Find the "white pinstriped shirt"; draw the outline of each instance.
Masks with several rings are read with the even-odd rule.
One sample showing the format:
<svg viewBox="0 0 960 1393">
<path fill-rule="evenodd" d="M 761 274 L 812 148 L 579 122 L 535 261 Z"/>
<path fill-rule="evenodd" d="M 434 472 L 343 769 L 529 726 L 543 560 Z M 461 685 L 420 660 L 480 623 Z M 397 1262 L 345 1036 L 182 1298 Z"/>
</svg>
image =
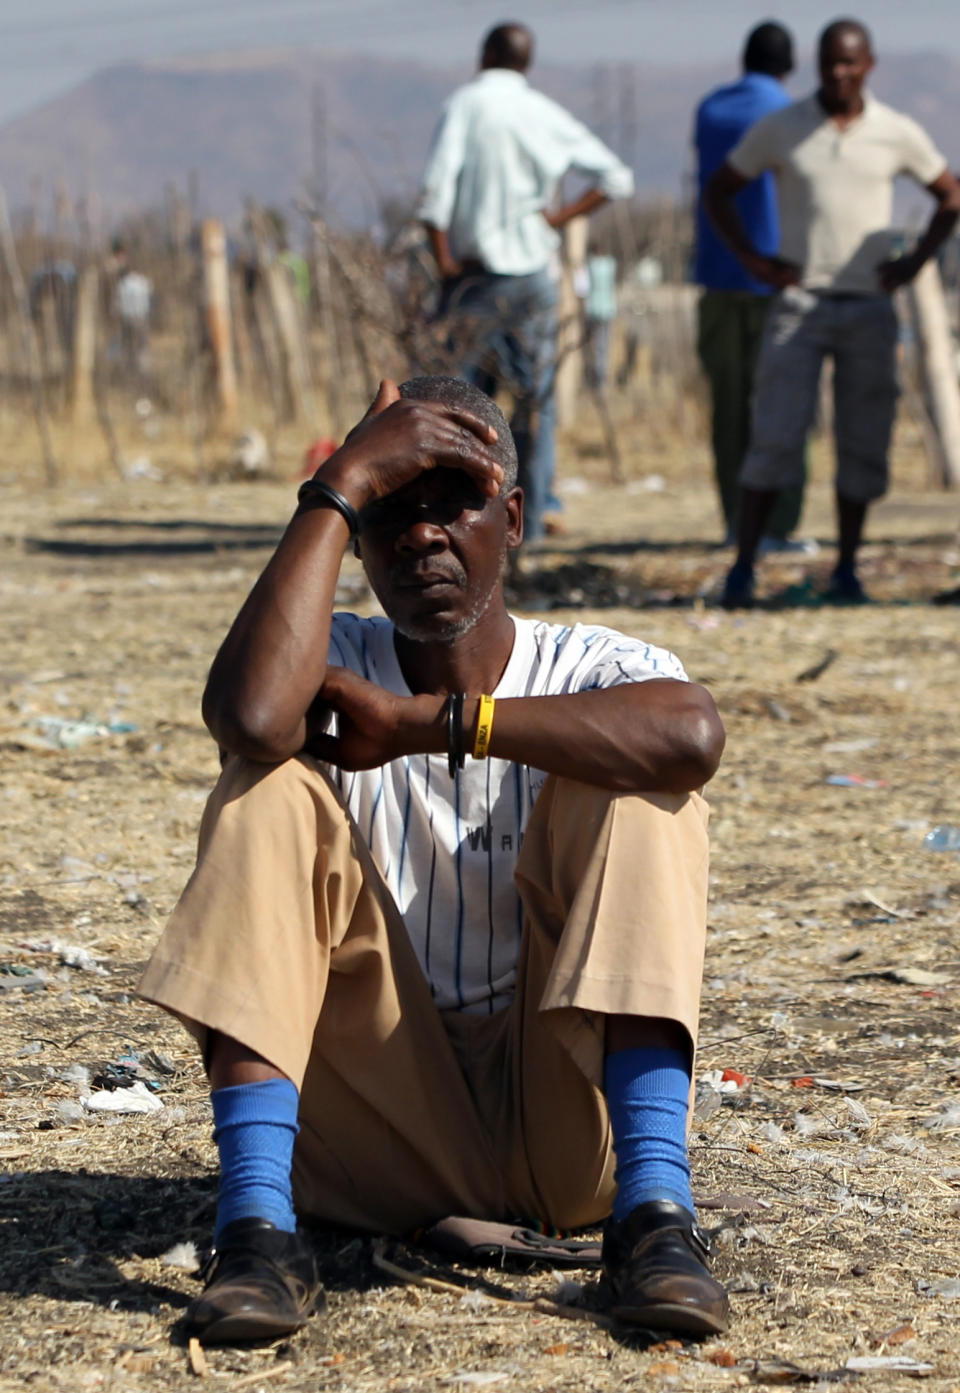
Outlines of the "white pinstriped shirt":
<svg viewBox="0 0 960 1393">
<path fill-rule="evenodd" d="M 355 773 L 330 770 L 397 904 L 438 1008 L 489 1014 L 507 1005 L 513 993 L 523 908 L 513 878 L 518 852 L 533 802 L 547 775 L 540 770 L 500 759 L 466 760 L 466 767 L 451 780 L 445 755 L 420 755 L 401 758 L 380 768 Z M 566 626 L 514 617 L 515 646 L 494 694 L 495 698 L 562 694 L 661 677 L 687 680 L 675 655 L 602 626 Z M 398 694 L 410 695 L 396 656 L 390 620 L 334 614 L 329 659 Z"/>
</svg>

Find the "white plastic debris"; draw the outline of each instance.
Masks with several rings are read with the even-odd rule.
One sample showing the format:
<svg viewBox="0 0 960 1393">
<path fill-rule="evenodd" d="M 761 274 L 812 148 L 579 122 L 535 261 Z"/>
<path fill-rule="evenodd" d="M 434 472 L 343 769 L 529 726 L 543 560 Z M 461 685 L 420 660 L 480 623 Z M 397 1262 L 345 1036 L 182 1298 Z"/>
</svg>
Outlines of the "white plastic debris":
<svg viewBox="0 0 960 1393">
<path fill-rule="evenodd" d="M 89 1090 L 91 1081 L 91 1070 L 86 1066 L 75 1062 L 60 1072 L 61 1081 L 78 1084 L 82 1089 Z"/>
<path fill-rule="evenodd" d="M 20 946 L 30 951 L 56 955 L 64 965 L 97 975 L 106 976 L 106 971 L 89 951 L 78 945 L 72 944 L 57 938 L 42 938 L 24 941 Z"/>
<path fill-rule="evenodd" d="M 162 1255 L 160 1261 L 163 1266 L 175 1268 L 190 1273 L 197 1271 L 200 1265 L 199 1255 L 195 1244 L 190 1241 L 176 1243 L 166 1252 Z"/>
<path fill-rule="evenodd" d="M 734 1079 L 723 1079 L 723 1070 L 715 1069 L 706 1072 L 700 1076 L 697 1082 L 706 1086 L 720 1093 L 736 1093 L 743 1087 Z"/>
<path fill-rule="evenodd" d="M 918 1279 L 915 1284 L 918 1293 L 928 1297 L 934 1297 L 944 1300 L 955 1300 L 960 1299 L 960 1280 L 952 1277 L 946 1277 L 928 1281 L 924 1279 Z"/>
<path fill-rule="evenodd" d="M 461 1299 L 459 1304 L 468 1311 L 474 1313 L 490 1306 L 490 1298 L 480 1291 L 476 1290 L 467 1291 Z"/>
<path fill-rule="evenodd" d="M 855 1356 L 848 1359 L 844 1367 L 851 1372 L 883 1371 L 900 1372 L 917 1374 L 933 1372 L 935 1365 L 922 1362 L 905 1355 L 888 1355 L 886 1356 Z"/>
<path fill-rule="evenodd" d="M 84 1115 L 84 1109 L 79 1103 L 69 1100 L 63 1100 L 58 1103 L 54 1111 L 55 1117 L 58 1123 L 63 1126 L 72 1126 L 83 1121 Z"/>
<path fill-rule="evenodd" d="M 856 1129 L 865 1129 L 872 1126 L 873 1120 L 871 1115 L 863 1104 L 851 1097 L 844 1097 L 843 1101 L 850 1114 L 850 1125 Z"/>
<path fill-rule="evenodd" d="M 479 1387 L 507 1381 L 510 1376 L 504 1372 L 483 1372 L 457 1371 L 450 1378 L 443 1380 L 441 1386 L 463 1387 Z"/>
<path fill-rule="evenodd" d="M 921 1125 L 928 1131 L 937 1132 L 943 1132 L 960 1128 L 960 1101 L 950 1101 L 943 1106 L 940 1112 L 923 1120 Z"/>
<path fill-rule="evenodd" d="M 125 1114 L 142 1114 L 155 1113 L 163 1110 L 163 1102 L 138 1079 L 130 1088 L 119 1088 L 113 1091 L 101 1090 L 80 1098 L 84 1107 L 89 1111 L 100 1113 Z"/>
<path fill-rule="evenodd" d="M 796 1133 L 802 1137 L 813 1137 L 825 1130 L 832 1130 L 832 1124 L 825 1124 L 823 1119 L 815 1115 L 798 1112 L 794 1113 L 794 1125 Z"/>
<path fill-rule="evenodd" d="M 577 1281 L 557 1274 L 557 1284 L 552 1294 L 551 1300 L 562 1305 L 577 1305 L 583 1298 L 583 1285 Z"/>
</svg>

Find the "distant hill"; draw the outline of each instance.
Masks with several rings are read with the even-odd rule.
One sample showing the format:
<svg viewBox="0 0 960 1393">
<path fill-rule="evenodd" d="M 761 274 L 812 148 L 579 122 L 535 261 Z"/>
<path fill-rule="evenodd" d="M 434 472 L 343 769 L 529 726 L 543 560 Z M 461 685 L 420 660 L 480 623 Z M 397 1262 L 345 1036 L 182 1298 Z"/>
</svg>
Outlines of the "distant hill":
<svg viewBox="0 0 960 1393">
<path fill-rule="evenodd" d="M 353 226 L 373 222 L 381 199 L 414 196 L 429 138 L 443 98 L 470 71 L 344 54 L 278 51 L 212 55 L 176 62 L 111 66 L 57 99 L 0 128 L 0 177 L 12 207 L 24 203 L 38 182 L 48 190 L 59 180 L 73 196 L 95 192 L 111 217 L 159 201 L 169 181 L 184 189 L 193 174 L 202 212 L 235 217 L 245 194 L 286 206 L 304 187 L 314 165 L 315 131 L 325 126 L 329 203 L 336 220 Z M 729 76 L 730 69 L 654 66 L 639 64 L 536 69 L 532 80 L 577 113 L 634 164 L 641 192 L 680 195 L 688 168 L 691 113 L 701 93 Z M 960 63 L 938 54 L 885 58 L 873 84 L 878 95 L 917 117 L 959 164 L 956 132 L 960 127 Z M 801 93 L 810 81 L 796 81 L 793 90 Z"/>
</svg>

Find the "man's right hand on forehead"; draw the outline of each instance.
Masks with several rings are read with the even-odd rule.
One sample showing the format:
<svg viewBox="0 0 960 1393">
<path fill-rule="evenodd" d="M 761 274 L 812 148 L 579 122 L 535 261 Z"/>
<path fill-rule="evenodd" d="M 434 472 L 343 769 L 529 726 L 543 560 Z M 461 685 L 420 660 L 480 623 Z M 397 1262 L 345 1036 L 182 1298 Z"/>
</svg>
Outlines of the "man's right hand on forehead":
<svg viewBox="0 0 960 1393">
<path fill-rule="evenodd" d="M 488 498 L 498 494 L 505 474 L 493 448 L 498 437 L 496 429 L 468 410 L 447 406 L 440 403 L 401 397 L 396 383 L 384 378 L 373 403 L 359 424 L 350 432 L 342 446 L 321 467 L 316 476 L 340 491 L 358 511 L 369 503 L 393 493 L 423 473 L 440 467 L 465 472 Z"/>
</svg>

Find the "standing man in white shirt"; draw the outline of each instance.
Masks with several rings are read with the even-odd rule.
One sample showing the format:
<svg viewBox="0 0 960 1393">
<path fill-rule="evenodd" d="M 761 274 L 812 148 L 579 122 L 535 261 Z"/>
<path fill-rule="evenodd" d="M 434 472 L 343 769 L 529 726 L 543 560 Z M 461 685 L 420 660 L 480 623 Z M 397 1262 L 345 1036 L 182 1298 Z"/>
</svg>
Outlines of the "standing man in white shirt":
<svg viewBox="0 0 960 1393">
<path fill-rule="evenodd" d="M 896 369 L 897 322 L 890 295 L 899 287 L 908 284 L 951 232 L 960 211 L 960 185 L 925 131 L 911 119 L 872 98 L 864 86 L 875 63 L 871 38 L 863 24 L 845 18 L 828 25 L 819 40 L 820 87 L 812 96 L 760 119 L 733 149 L 706 189 L 703 202 L 719 231 L 752 277 L 780 291 L 767 319 L 755 381 L 751 443 L 742 471 L 738 557 L 726 580 L 723 602 L 729 608 L 752 605 L 754 556 L 769 513 L 781 490 L 801 480 L 805 439 L 814 419 L 821 366 L 827 355 L 833 358 L 837 475 L 838 558 L 827 595 L 836 602 L 857 603 L 866 599 L 855 566 L 869 503 L 884 494 L 888 483 L 888 451 L 898 396 Z M 781 227 L 781 255 L 761 255 L 747 235 L 733 201 L 741 189 L 768 169 L 776 175 Z M 893 259 L 893 182 L 899 174 L 907 174 L 931 193 L 937 205 L 925 233 L 909 253 Z"/>
<path fill-rule="evenodd" d="M 509 22 L 490 30 L 482 45 L 479 74 L 449 97 L 430 148 L 419 209 L 442 280 L 441 311 L 449 318 L 457 373 L 493 395 L 501 383 L 514 393 L 517 405 L 511 424 L 519 449 L 528 541 L 544 536 L 544 516 L 560 509 L 553 492 L 555 464 L 555 377 L 558 291 L 555 268 L 561 228 L 574 217 L 592 212 L 610 199 L 632 196 L 633 174 L 598 138 L 562 108 L 527 84 L 526 74 L 533 60 L 534 36 L 525 26 Z M 561 178 L 571 170 L 597 181 L 585 193 L 560 208 L 552 207 Z"/>
</svg>

